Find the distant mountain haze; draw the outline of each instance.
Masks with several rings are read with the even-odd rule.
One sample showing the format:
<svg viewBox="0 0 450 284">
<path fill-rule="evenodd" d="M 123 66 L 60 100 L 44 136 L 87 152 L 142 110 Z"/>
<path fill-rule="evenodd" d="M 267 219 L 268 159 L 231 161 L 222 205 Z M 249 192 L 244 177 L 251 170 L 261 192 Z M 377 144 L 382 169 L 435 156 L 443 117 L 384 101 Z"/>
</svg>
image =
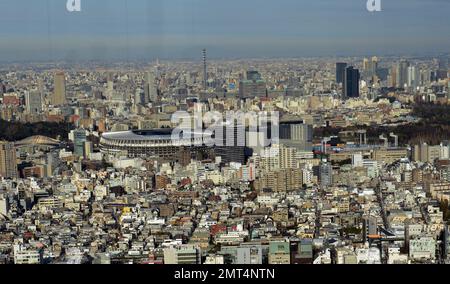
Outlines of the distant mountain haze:
<svg viewBox="0 0 450 284">
<path fill-rule="evenodd" d="M 196 0 L 81 0 L 81 12 L 67 12 L 65 0 L 1 0 L 0 5 L 0 61 L 47 60 L 128 60 L 146 58 L 201 58 L 201 49 L 206 47 L 211 58 L 334 56 L 377 54 L 430 54 L 450 51 L 450 0 L 381 0 L 382 12 L 368 12 L 366 0 Z"/>
</svg>

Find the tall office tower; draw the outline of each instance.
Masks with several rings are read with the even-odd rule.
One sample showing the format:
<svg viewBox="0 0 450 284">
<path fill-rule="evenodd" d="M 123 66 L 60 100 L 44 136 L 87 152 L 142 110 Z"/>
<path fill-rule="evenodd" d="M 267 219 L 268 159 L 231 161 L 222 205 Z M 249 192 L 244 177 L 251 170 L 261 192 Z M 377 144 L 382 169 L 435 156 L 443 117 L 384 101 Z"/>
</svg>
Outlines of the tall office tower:
<svg viewBox="0 0 450 284">
<path fill-rule="evenodd" d="M 106 93 L 106 97 L 108 100 L 112 100 L 114 96 L 114 81 L 112 79 L 108 79 L 107 81 L 107 85 L 105 93 Z"/>
<path fill-rule="evenodd" d="M 84 145 L 87 140 L 86 139 L 86 131 L 83 129 L 78 129 L 73 132 L 74 136 L 74 153 L 75 155 L 80 157 L 84 157 L 84 153 L 85 145 Z"/>
<path fill-rule="evenodd" d="M 378 57 L 374 56 L 371 59 L 371 65 L 370 67 L 372 68 L 370 68 L 373 73 L 377 73 L 376 72 L 378 68 L 379 61 Z"/>
<path fill-rule="evenodd" d="M 430 79 L 431 79 L 430 75 L 431 73 L 429 69 L 421 69 L 420 72 L 420 85 L 426 85 L 430 83 Z"/>
<path fill-rule="evenodd" d="M 337 64 L 336 62 L 336 83 L 341 84 L 339 83 L 344 83 L 345 73 L 345 71 L 347 67 L 347 63 L 338 62 Z"/>
<path fill-rule="evenodd" d="M 438 70 L 447 71 L 448 71 L 449 67 L 449 58 L 445 56 L 441 56 L 438 60 Z"/>
<path fill-rule="evenodd" d="M 304 124 L 303 121 L 288 121 L 284 122 L 280 122 L 280 132 L 279 134 L 280 138 L 280 142 L 284 145 L 291 147 L 297 148 L 301 151 L 312 151 L 313 133 L 313 129 L 312 125 Z"/>
<path fill-rule="evenodd" d="M 41 94 L 39 91 L 35 90 L 30 90 L 32 91 L 27 91 L 25 94 L 25 101 L 26 109 L 29 114 L 38 114 L 42 112 L 42 99 Z"/>
<path fill-rule="evenodd" d="M 139 88 L 137 88 L 135 92 L 133 102 L 134 100 L 134 105 L 144 105 L 145 103 L 145 97 L 146 97 L 145 93 L 146 92 Z"/>
<path fill-rule="evenodd" d="M 375 81 L 376 78 L 374 77 L 377 75 L 378 63 L 378 58 L 374 56 L 369 60 L 368 58 L 364 58 L 363 65 L 363 71 L 362 69 L 363 75 L 364 77 L 371 81 Z"/>
<path fill-rule="evenodd" d="M 407 79 L 407 83 L 408 87 L 413 89 L 416 90 L 420 83 L 420 70 L 415 66 L 411 66 L 406 70 L 408 70 Z"/>
<path fill-rule="evenodd" d="M 217 125 L 214 137 L 217 141 L 214 150 L 216 157 L 222 157 L 222 163 L 226 164 L 231 162 L 235 162 L 245 164 L 246 155 L 245 155 L 247 142 L 245 132 L 246 130 L 244 125 L 239 122 L 235 120 L 235 121 L 226 122 L 221 125 Z M 223 141 L 220 144 L 218 133 L 220 133 L 219 131 L 221 131 Z"/>
<path fill-rule="evenodd" d="M 444 244 L 444 249 L 443 251 L 444 255 L 444 259 L 448 260 L 449 258 L 450 260 L 450 225 L 445 225 L 444 232 L 444 236 L 443 240 Z"/>
<path fill-rule="evenodd" d="M 249 98 L 262 97 L 266 97 L 267 93 L 266 86 L 266 82 L 262 79 L 260 74 L 256 71 L 248 71 L 247 74 L 247 79 L 245 80 L 241 80 L 239 86 L 239 92 L 240 98 Z"/>
<path fill-rule="evenodd" d="M 449 61 L 448 57 L 444 56 L 440 56 L 438 60 L 438 69 L 436 72 L 437 81 L 438 80 L 444 80 L 448 78 L 449 65 Z"/>
<path fill-rule="evenodd" d="M 449 99 L 450 101 L 450 81 L 448 81 L 447 86 L 447 99 Z"/>
<path fill-rule="evenodd" d="M 397 65 L 393 65 L 389 70 L 388 81 L 388 86 L 394 88 L 397 86 Z"/>
<path fill-rule="evenodd" d="M 378 59 L 375 55 L 373 58 L 372 56 L 370 63 L 369 62 L 369 67 L 367 73 L 368 71 L 368 75 L 374 82 L 377 75 L 378 65 Z"/>
<path fill-rule="evenodd" d="M 368 58 L 364 58 L 363 61 L 363 71 L 368 71 L 369 69 L 370 63 Z"/>
<path fill-rule="evenodd" d="M 206 49 L 203 49 L 202 53 L 203 55 L 203 87 L 205 92 L 207 89 L 207 82 L 208 78 L 207 69 L 207 53 Z"/>
<path fill-rule="evenodd" d="M 325 161 L 322 161 L 320 165 L 319 175 L 320 181 L 320 185 L 323 187 L 331 186 L 333 182 L 332 173 L 332 165 L 329 163 Z"/>
<path fill-rule="evenodd" d="M 84 144 L 84 158 L 85 158 L 89 159 L 91 154 L 93 153 L 93 143 L 90 141 L 86 141 Z"/>
<path fill-rule="evenodd" d="M 395 87 L 399 88 L 403 88 L 404 87 L 404 83 L 402 82 L 401 71 L 401 66 L 400 64 L 396 64 L 395 69 L 396 83 Z"/>
<path fill-rule="evenodd" d="M 410 65 L 410 63 L 409 62 L 405 60 L 401 60 L 399 64 L 397 66 L 396 74 L 397 82 L 396 87 L 400 88 L 404 88 L 407 84 L 408 74 L 408 68 Z"/>
<path fill-rule="evenodd" d="M 6 142 L 0 142 L 0 176 L 6 178 L 17 178 L 18 176 L 16 156 L 16 150 L 14 146 L 14 143 Z"/>
<path fill-rule="evenodd" d="M 344 81 L 343 96 L 344 99 L 349 98 L 355 98 L 359 97 L 359 88 L 360 74 L 358 69 L 354 69 L 352 65 L 346 68 L 346 69 Z"/>
<path fill-rule="evenodd" d="M 58 106 L 66 104 L 66 91 L 65 80 L 65 76 L 64 72 L 56 72 L 54 78 L 54 90 L 52 98 L 52 104 L 56 106 Z"/>
<path fill-rule="evenodd" d="M 155 72 L 151 71 L 147 71 L 149 72 L 146 72 L 145 84 L 144 93 L 145 93 L 144 102 L 146 105 L 149 101 L 153 103 L 158 101 L 158 89 L 156 79 Z"/>
</svg>

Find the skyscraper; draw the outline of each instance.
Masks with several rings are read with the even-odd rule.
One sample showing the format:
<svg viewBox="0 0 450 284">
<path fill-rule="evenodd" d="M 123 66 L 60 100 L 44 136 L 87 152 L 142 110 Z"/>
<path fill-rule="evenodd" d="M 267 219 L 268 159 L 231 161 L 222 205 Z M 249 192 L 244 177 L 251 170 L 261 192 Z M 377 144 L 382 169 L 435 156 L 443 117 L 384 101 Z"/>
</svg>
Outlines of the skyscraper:
<svg viewBox="0 0 450 284">
<path fill-rule="evenodd" d="M 225 163 L 236 162 L 243 164 L 245 163 L 245 151 L 247 143 L 245 133 L 245 126 L 240 122 L 236 120 L 225 122 L 221 125 L 216 125 L 217 129 L 215 133 L 221 133 L 223 141 L 220 141 L 220 136 L 213 136 L 216 140 L 216 146 L 214 150 L 216 157 L 222 157 L 222 163 L 227 164 Z"/>
<path fill-rule="evenodd" d="M 25 95 L 25 101 L 26 109 L 29 114 L 39 114 L 42 110 L 42 98 L 40 92 L 36 90 L 31 90 L 33 91 L 26 92 Z"/>
<path fill-rule="evenodd" d="M 347 67 L 347 63 L 338 62 L 337 64 L 336 62 L 336 83 L 344 83 L 345 73 L 345 71 Z"/>
<path fill-rule="evenodd" d="M 363 71 L 365 71 L 369 70 L 370 63 L 368 58 L 364 58 L 363 61 Z"/>
<path fill-rule="evenodd" d="M 56 106 L 58 106 L 66 104 L 66 91 L 65 80 L 65 76 L 64 72 L 56 72 L 54 78 L 54 90 L 52 98 L 52 104 Z"/>
<path fill-rule="evenodd" d="M 409 62 L 405 60 L 401 60 L 399 64 L 397 65 L 396 76 L 396 83 L 397 83 L 396 87 L 400 88 L 404 88 L 407 84 L 408 76 L 408 68 L 410 65 L 410 63 Z"/>
<path fill-rule="evenodd" d="M 438 60 L 438 70 L 447 71 L 448 71 L 449 67 L 449 58 L 444 56 L 441 56 Z"/>
<path fill-rule="evenodd" d="M 346 98 L 354 98 L 359 97 L 359 86 L 360 74 L 358 69 L 354 69 L 353 66 L 346 67 L 345 74 L 343 92 L 343 97 Z"/>
<path fill-rule="evenodd" d="M 144 103 L 153 102 L 153 103 L 157 101 L 158 97 L 158 88 L 157 88 L 155 72 L 151 71 L 148 71 L 147 73 L 146 71 L 145 86 L 144 90 L 145 94 Z"/>
<path fill-rule="evenodd" d="M 367 69 L 364 70 L 365 74 L 370 80 L 375 81 L 376 79 L 378 67 L 378 59 L 375 55 L 374 58 L 373 56 L 369 62 L 368 60 L 368 64 Z"/>
<path fill-rule="evenodd" d="M 18 176 L 16 157 L 16 150 L 14 146 L 14 143 L 6 142 L 0 142 L 0 176 L 6 178 L 17 178 Z"/>
<path fill-rule="evenodd" d="M 409 68 L 408 66 L 407 83 L 408 87 L 412 88 L 413 89 L 417 89 L 420 83 L 420 72 L 416 66 L 410 66 Z"/>
<path fill-rule="evenodd" d="M 108 99 L 109 100 L 113 100 L 114 94 L 114 81 L 110 78 L 108 78 L 107 83 L 106 92 L 106 96 Z"/>
<path fill-rule="evenodd" d="M 447 99 L 449 99 L 450 101 L 450 80 L 447 84 Z"/>
<path fill-rule="evenodd" d="M 449 58 L 445 56 L 441 56 L 438 60 L 438 69 L 436 72 L 437 81 L 438 80 L 443 80 L 447 79 L 448 75 L 449 67 Z"/>
<path fill-rule="evenodd" d="M 397 87 L 397 67 L 398 66 L 394 65 L 389 69 L 388 81 L 389 87 L 393 87 L 393 88 Z"/>
<path fill-rule="evenodd" d="M 90 156 L 93 152 L 93 143 L 91 141 L 87 141 L 85 142 L 84 143 L 84 157 L 88 159 L 89 159 Z"/>
<path fill-rule="evenodd" d="M 74 136 L 74 153 L 76 156 L 83 157 L 84 155 L 85 145 L 84 145 L 86 141 L 86 131 L 83 129 L 78 129 L 73 132 Z"/>
<path fill-rule="evenodd" d="M 207 89 L 207 82 L 208 78 L 207 69 L 207 56 L 206 49 L 203 49 L 202 53 L 203 55 L 203 87 L 205 92 Z"/>
<path fill-rule="evenodd" d="M 320 184 L 322 187 L 326 187 L 332 185 L 333 181 L 332 176 L 332 165 L 326 161 L 322 161 L 320 165 L 319 175 L 320 179 Z"/>
</svg>

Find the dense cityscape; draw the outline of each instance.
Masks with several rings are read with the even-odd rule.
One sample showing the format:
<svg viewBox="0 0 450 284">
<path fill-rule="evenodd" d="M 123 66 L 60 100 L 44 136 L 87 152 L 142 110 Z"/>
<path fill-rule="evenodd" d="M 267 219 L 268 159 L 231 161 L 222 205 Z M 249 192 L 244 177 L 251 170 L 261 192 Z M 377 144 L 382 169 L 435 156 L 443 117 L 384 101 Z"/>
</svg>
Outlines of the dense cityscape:
<svg viewBox="0 0 450 284">
<path fill-rule="evenodd" d="M 450 258 L 449 206 L 450 192 L 450 105 L 449 54 L 430 57 L 383 56 L 327 58 L 245 59 L 223 60 L 207 58 L 209 50 L 198 50 L 198 60 L 101 63 L 13 63 L 0 65 L 0 263 L 31 264 L 334 264 L 378 264 L 447 263 Z M 251 119 L 222 118 L 214 124 L 203 116 L 194 131 L 189 131 L 197 113 L 251 113 L 265 116 L 266 127 L 253 127 Z M 191 115 L 178 137 L 173 135 L 181 122 L 173 117 L 179 113 Z M 210 144 L 209 139 L 228 142 Z M 251 143 L 254 139 L 270 143 Z"/>
</svg>

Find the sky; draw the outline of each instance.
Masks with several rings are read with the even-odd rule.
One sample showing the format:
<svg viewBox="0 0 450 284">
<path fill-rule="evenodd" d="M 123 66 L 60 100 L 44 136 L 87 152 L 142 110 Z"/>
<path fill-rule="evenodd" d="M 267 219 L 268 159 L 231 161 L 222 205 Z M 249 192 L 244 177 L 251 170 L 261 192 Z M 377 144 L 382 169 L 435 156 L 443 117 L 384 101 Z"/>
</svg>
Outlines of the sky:
<svg viewBox="0 0 450 284">
<path fill-rule="evenodd" d="M 366 8 L 366 0 L 81 0 L 82 11 L 70 13 L 66 9 L 66 0 L 0 0 L 0 61 L 61 60 L 102 60 L 169 59 L 201 59 L 201 48 L 207 48 L 209 57 L 215 58 L 301 57 L 320 56 L 399 55 L 423 55 L 450 52 L 450 0 L 381 0 L 382 12 L 369 12 Z"/>
</svg>

